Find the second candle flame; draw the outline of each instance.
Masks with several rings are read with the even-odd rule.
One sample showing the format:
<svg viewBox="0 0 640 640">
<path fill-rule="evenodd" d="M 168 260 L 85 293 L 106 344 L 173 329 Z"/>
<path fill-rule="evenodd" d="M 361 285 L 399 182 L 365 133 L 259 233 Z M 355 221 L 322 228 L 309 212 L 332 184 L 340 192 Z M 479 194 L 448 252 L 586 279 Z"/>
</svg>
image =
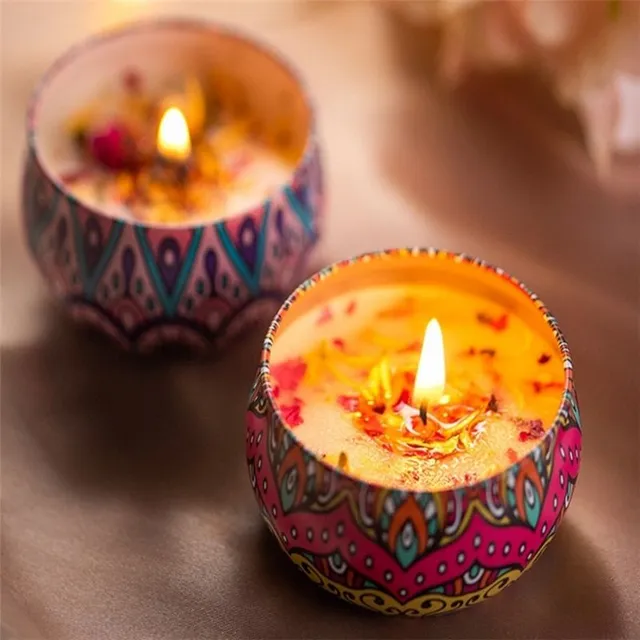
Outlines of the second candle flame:
<svg viewBox="0 0 640 640">
<path fill-rule="evenodd" d="M 444 395 L 446 376 L 445 371 L 445 359 L 442 332 L 437 319 L 431 319 L 427 325 L 416 375 L 412 399 L 415 407 L 439 403 Z"/>
</svg>

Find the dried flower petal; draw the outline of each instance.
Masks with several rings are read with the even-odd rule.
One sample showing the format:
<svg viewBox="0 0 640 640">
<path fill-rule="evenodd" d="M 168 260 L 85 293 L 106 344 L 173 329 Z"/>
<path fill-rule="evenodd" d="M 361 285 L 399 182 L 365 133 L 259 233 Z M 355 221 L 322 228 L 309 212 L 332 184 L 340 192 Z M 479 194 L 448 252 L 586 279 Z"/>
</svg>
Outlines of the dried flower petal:
<svg viewBox="0 0 640 640">
<path fill-rule="evenodd" d="M 399 350 L 399 353 L 404 353 L 419 352 L 422 348 L 422 342 L 418 341 L 414 341 Z"/>
<path fill-rule="evenodd" d="M 355 312 L 357 305 L 356 300 L 351 300 L 353 301 L 350 301 L 345 310 L 346 315 L 351 315 Z"/>
<path fill-rule="evenodd" d="M 411 297 L 405 297 L 398 302 L 391 306 L 378 312 L 378 317 L 383 318 L 396 318 L 405 317 L 412 314 L 415 309 L 415 300 Z"/>
<path fill-rule="evenodd" d="M 500 332 L 506 330 L 508 323 L 508 315 L 505 313 L 500 316 L 495 318 L 486 313 L 481 312 L 477 314 L 477 320 L 482 324 L 488 325 L 493 329 Z"/>
<path fill-rule="evenodd" d="M 352 413 L 358 410 L 359 404 L 359 398 L 356 396 L 342 395 L 338 395 L 337 400 L 338 404 L 344 409 L 349 412 Z"/>
<path fill-rule="evenodd" d="M 139 72 L 133 69 L 128 69 L 123 75 L 123 84 L 126 90 L 133 93 L 136 93 L 140 91 L 142 86 L 142 78 Z"/>
<path fill-rule="evenodd" d="M 134 167 L 138 162 L 136 145 L 130 133 L 124 124 L 115 122 L 110 124 L 104 128 L 97 131 L 92 134 L 89 141 L 89 151 L 92 158 L 100 164 L 110 169 L 121 170 Z"/>
<path fill-rule="evenodd" d="M 306 362 L 301 358 L 293 358 L 272 366 L 272 375 L 282 390 L 289 391 L 296 391 L 306 372 L 307 368 Z"/>
<path fill-rule="evenodd" d="M 384 428 L 381 424 L 377 417 L 371 416 L 367 421 L 364 427 L 364 433 L 371 437 L 376 437 L 382 435 L 384 432 Z"/>
<path fill-rule="evenodd" d="M 545 433 L 542 420 L 538 419 L 530 419 L 514 418 L 513 421 L 516 426 L 523 428 L 519 433 L 519 441 L 524 442 L 531 440 L 535 440 L 541 438 Z"/>
<path fill-rule="evenodd" d="M 548 382 L 542 382 L 537 380 L 532 382 L 533 389 L 536 394 L 538 394 L 546 390 L 555 389 L 560 389 L 560 390 L 564 388 L 564 384 L 561 382 L 554 382 L 556 381 Z"/>
<path fill-rule="evenodd" d="M 548 363 L 551 359 L 551 355 L 547 354 L 548 353 L 544 353 L 540 355 L 538 359 L 538 363 L 542 365 Z"/>
<path fill-rule="evenodd" d="M 291 427 L 295 427 L 300 425 L 304 422 L 302 417 L 300 413 L 301 409 L 300 404 L 295 404 L 291 405 L 280 405 L 280 411 L 287 425 Z"/>
<path fill-rule="evenodd" d="M 331 310 L 329 306 L 325 306 L 322 310 L 317 320 L 316 324 L 319 325 L 325 324 L 331 320 L 333 316 Z"/>
</svg>

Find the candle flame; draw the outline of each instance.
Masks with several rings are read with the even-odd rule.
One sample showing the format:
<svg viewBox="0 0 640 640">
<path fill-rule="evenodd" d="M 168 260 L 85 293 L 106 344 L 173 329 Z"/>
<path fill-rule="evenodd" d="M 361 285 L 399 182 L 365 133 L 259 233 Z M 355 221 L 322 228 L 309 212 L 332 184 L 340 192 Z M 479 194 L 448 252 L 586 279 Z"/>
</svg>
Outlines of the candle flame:
<svg viewBox="0 0 640 640">
<path fill-rule="evenodd" d="M 444 393 L 446 376 L 445 371 L 445 359 L 442 332 L 437 319 L 431 319 L 427 325 L 413 391 L 413 402 L 414 406 L 434 404 L 442 400 Z"/>
<path fill-rule="evenodd" d="M 191 153 L 191 142 L 188 125 L 182 112 L 176 107 L 171 107 L 165 111 L 160 122 L 157 139 L 157 147 L 158 151 L 165 159 L 178 162 L 185 162 L 189 157 Z"/>
</svg>

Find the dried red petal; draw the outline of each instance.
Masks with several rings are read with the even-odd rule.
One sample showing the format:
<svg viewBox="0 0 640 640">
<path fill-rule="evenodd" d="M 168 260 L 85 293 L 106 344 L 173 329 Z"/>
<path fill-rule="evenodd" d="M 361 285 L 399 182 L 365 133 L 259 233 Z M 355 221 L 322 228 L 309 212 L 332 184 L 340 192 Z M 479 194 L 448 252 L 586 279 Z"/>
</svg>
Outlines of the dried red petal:
<svg viewBox="0 0 640 640">
<path fill-rule="evenodd" d="M 329 306 L 325 306 L 322 310 L 316 324 L 319 325 L 325 324 L 331 320 L 333 316 L 331 310 Z"/>
<path fill-rule="evenodd" d="M 512 464 L 517 462 L 518 458 L 518 456 L 516 452 L 513 448 L 508 448 L 507 451 L 507 456 L 509 460 Z"/>
<path fill-rule="evenodd" d="M 93 159 L 100 164 L 110 169 L 119 170 L 133 168 L 137 163 L 137 157 L 136 144 L 126 126 L 120 123 L 113 123 L 98 131 L 93 133 L 89 141 L 89 151 Z"/>
<path fill-rule="evenodd" d="M 472 356 L 476 355 L 477 352 L 475 347 L 471 346 L 466 352 L 467 355 Z"/>
<path fill-rule="evenodd" d="M 422 343 L 419 341 L 415 341 L 411 343 L 400 349 L 400 353 L 404 353 L 415 352 L 420 351 L 422 347 Z"/>
<path fill-rule="evenodd" d="M 126 90 L 132 92 L 140 92 L 142 85 L 142 78 L 140 74 L 136 70 L 130 69 L 125 72 L 123 76 L 123 83 Z"/>
<path fill-rule="evenodd" d="M 283 391 L 296 391 L 306 372 L 307 366 L 306 362 L 301 358 L 293 358 L 280 363 L 273 365 L 271 374 Z"/>
<path fill-rule="evenodd" d="M 542 353 L 539 357 L 538 359 L 538 363 L 542 365 L 543 364 L 545 364 L 551 360 L 551 355 L 546 353 Z"/>
<path fill-rule="evenodd" d="M 291 405 L 280 405 L 280 411 L 287 425 L 291 427 L 295 427 L 300 425 L 304 422 L 302 417 L 300 413 L 301 409 L 300 404 L 295 404 Z"/>
<path fill-rule="evenodd" d="M 393 407 L 394 410 L 397 411 L 399 410 L 401 404 L 408 404 L 410 399 L 410 393 L 407 388 L 403 388 L 396 402 Z"/>
<path fill-rule="evenodd" d="M 485 324 L 489 326 L 493 329 L 497 331 L 503 331 L 507 328 L 508 322 L 508 315 L 505 313 L 498 317 L 499 318 L 494 318 L 488 314 L 484 313 L 478 313 L 476 317 L 481 324 Z"/>
<path fill-rule="evenodd" d="M 497 331 L 503 331 L 507 328 L 508 320 L 508 315 L 505 313 L 497 319 L 492 323 L 492 327 Z"/>
<path fill-rule="evenodd" d="M 280 387 L 277 385 L 275 385 L 272 389 L 273 396 L 277 399 L 280 395 Z"/>
<path fill-rule="evenodd" d="M 356 300 L 351 300 L 353 301 L 350 301 L 345 310 L 346 315 L 351 315 L 355 312 L 357 305 Z"/>
<path fill-rule="evenodd" d="M 364 427 L 364 432 L 371 437 L 375 437 L 384 434 L 384 428 L 376 417 L 372 416 L 367 421 Z"/>
<path fill-rule="evenodd" d="M 543 391 L 553 389 L 563 389 L 565 385 L 561 382 L 541 382 L 536 380 L 532 382 L 533 389 L 536 394 L 540 393 Z"/>
<path fill-rule="evenodd" d="M 404 376 L 405 382 L 409 388 L 413 388 L 413 387 L 415 383 L 415 372 L 407 371 L 404 374 Z"/>
<path fill-rule="evenodd" d="M 464 475 L 464 483 L 466 484 L 470 484 L 476 481 L 477 479 L 477 474 L 473 473 L 466 472 Z"/>
<path fill-rule="evenodd" d="M 61 179 L 63 183 L 68 185 L 72 184 L 76 182 L 88 174 L 88 172 L 85 168 L 71 172 L 67 173 L 61 176 Z"/>
<path fill-rule="evenodd" d="M 410 297 L 406 297 L 399 301 L 389 308 L 381 310 L 377 315 L 381 318 L 396 318 L 405 317 L 413 314 L 415 309 L 415 303 L 414 299 Z"/>
<path fill-rule="evenodd" d="M 349 412 L 353 412 L 357 411 L 359 404 L 359 400 L 357 396 L 339 395 L 337 399 L 338 404 L 344 409 Z"/>
<path fill-rule="evenodd" d="M 526 427 L 526 429 L 519 432 L 519 440 L 522 442 L 538 439 L 544 435 L 545 431 L 543 425 L 542 420 L 538 419 L 532 420 L 528 420 L 517 418 L 513 422 L 520 427 Z"/>
<path fill-rule="evenodd" d="M 344 340 L 340 338 L 334 338 L 332 341 L 332 345 L 338 349 L 342 351 L 344 351 L 346 345 Z"/>
</svg>

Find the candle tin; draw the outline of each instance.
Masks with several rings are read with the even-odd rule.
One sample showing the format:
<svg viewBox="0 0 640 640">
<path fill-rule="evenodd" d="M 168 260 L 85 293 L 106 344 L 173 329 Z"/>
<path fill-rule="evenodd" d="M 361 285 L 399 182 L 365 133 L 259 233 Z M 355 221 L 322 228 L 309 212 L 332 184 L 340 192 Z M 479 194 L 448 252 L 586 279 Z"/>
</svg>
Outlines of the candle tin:
<svg viewBox="0 0 640 640">
<path fill-rule="evenodd" d="M 34 94 L 28 113 L 28 149 L 23 179 L 23 214 L 28 248 L 54 294 L 76 320 L 93 325 L 127 349 L 144 352 L 167 343 L 219 348 L 251 322 L 270 318 L 304 273 L 307 257 L 319 238 L 323 205 L 323 181 L 314 110 L 301 78 L 278 54 L 248 38 L 218 26 L 182 20 L 162 21 L 135 24 L 92 38 L 68 52 L 48 70 Z M 57 148 L 64 145 L 59 130 L 61 117 L 99 92 L 102 77 L 126 73 L 132 67 L 152 81 L 170 72 L 180 74 L 210 66 L 225 69 L 242 86 L 251 105 L 294 136 L 299 136 L 304 150 L 288 181 L 251 209 L 229 217 L 199 223 L 153 224 L 118 218 L 77 199 L 51 167 Z"/>
<path fill-rule="evenodd" d="M 277 313 L 265 338 L 259 370 L 252 389 L 247 417 L 246 452 L 250 480 L 262 517 L 286 554 L 311 580 L 342 599 L 382 613 L 421 616 L 461 610 L 501 592 L 530 568 L 554 537 L 570 503 L 580 468 L 582 436 L 570 352 L 555 320 L 533 292 L 503 271 L 474 258 L 428 249 L 383 251 L 340 262 L 320 271 L 297 288 Z M 554 338 L 564 361 L 564 384 L 555 421 L 538 445 L 530 453 L 498 474 L 476 483 L 438 492 L 411 492 L 365 482 L 324 462 L 297 441 L 295 431 L 284 425 L 271 384 L 270 359 L 272 345 L 277 341 L 280 327 L 295 310 L 326 303 L 337 287 L 360 281 L 371 266 L 380 273 L 393 264 L 421 279 L 439 264 L 461 270 L 474 270 L 490 287 L 492 282 L 511 292 Z"/>
</svg>

